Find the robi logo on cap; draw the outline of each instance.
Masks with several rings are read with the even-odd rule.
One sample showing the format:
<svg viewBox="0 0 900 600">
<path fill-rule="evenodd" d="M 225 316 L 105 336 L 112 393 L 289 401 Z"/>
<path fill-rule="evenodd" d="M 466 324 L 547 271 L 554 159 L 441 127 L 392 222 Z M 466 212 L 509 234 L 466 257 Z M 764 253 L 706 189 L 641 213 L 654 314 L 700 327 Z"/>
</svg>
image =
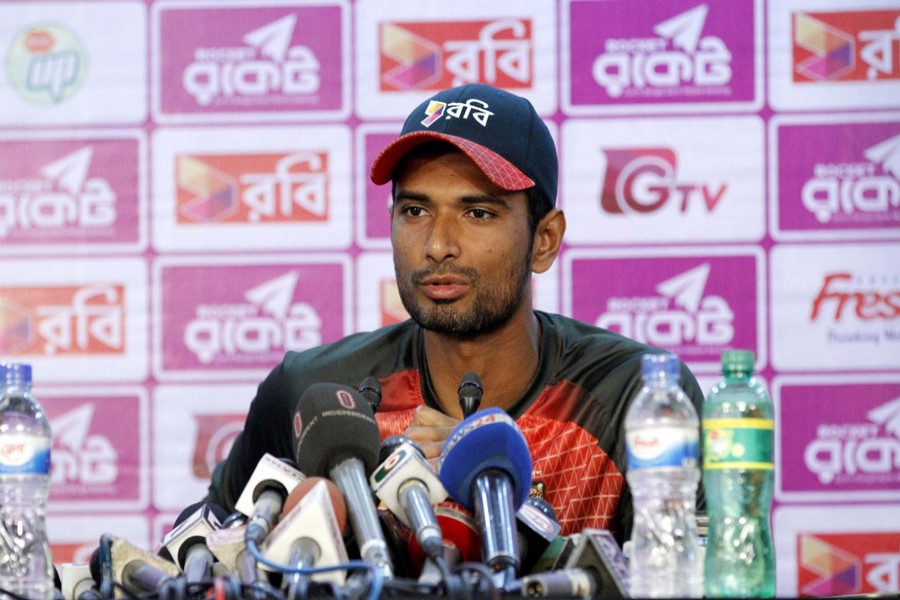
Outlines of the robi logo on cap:
<svg viewBox="0 0 900 600">
<path fill-rule="evenodd" d="M 488 110 L 488 103 L 484 101 L 474 98 L 470 98 L 464 102 L 453 102 L 447 103 L 435 100 L 430 100 L 425 112 L 428 117 L 421 122 L 423 126 L 429 127 L 440 119 L 446 113 L 447 119 L 454 119 L 468 120 L 470 116 L 483 127 L 486 127 L 488 119 L 495 114 Z"/>
<path fill-rule="evenodd" d="M 429 103 L 425 111 L 427 117 L 420 122 L 424 127 L 429 127 L 443 116 L 446 107 L 446 103 L 433 100 L 429 102 Z"/>
</svg>

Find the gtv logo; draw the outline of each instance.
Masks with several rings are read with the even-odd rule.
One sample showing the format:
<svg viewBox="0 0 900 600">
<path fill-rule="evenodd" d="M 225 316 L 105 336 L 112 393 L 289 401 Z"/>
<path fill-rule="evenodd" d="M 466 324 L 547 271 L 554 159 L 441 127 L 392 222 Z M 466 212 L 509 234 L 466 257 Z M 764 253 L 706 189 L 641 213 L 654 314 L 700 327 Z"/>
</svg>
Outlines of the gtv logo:
<svg viewBox="0 0 900 600">
<path fill-rule="evenodd" d="M 678 212 L 685 213 L 699 205 L 699 210 L 712 213 L 723 198 L 727 189 L 727 183 L 694 182 L 680 181 L 677 175 L 676 153 L 670 148 L 641 148 L 637 149 L 603 149 L 607 164 L 601 193 L 600 204 L 603 211 L 610 214 L 650 214 L 675 202 Z"/>
</svg>

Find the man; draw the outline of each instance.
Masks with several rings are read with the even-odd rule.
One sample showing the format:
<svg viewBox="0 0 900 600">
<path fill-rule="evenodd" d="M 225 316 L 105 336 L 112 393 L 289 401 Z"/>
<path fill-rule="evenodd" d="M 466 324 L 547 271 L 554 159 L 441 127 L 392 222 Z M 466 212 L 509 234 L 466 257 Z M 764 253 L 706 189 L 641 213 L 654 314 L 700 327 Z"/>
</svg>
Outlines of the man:
<svg viewBox="0 0 900 600">
<path fill-rule="evenodd" d="M 546 126 L 526 99 L 485 85 L 472 84 L 440 92 L 411 112 L 399 137 L 376 158 L 370 175 L 377 185 L 392 181 L 391 235 L 398 288 L 411 320 L 300 353 L 289 353 L 260 386 L 241 436 L 236 441 L 229 457 L 215 472 L 209 498 L 230 509 L 263 453 L 291 457 L 291 420 L 297 399 L 309 385 L 322 381 L 357 386 L 368 375 L 379 377 L 384 397 L 376 415 L 382 438 L 403 432 L 421 445 L 428 458 L 438 457 L 444 440 L 462 417 L 457 392 L 462 375 L 471 370 L 479 374 L 483 384 L 482 408 L 498 406 L 514 417 L 523 431 L 534 461 L 532 494 L 542 495 L 554 508 L 564 535 L 590 527 L 612 529 L 621 543 L 631 534 L 631 500 L 623 475 L 625 468 L 623 421 L 629 401 L 641 387 L 640 356 L 658 351 L 613 333 L 533 309 L 531 275 L 549 270 L 559 252 L 566 226 L 564 214 L 555 206 L 558 172 L 556 149 Z M 685 367 L 681 382 L 699 409 L 703 395 Z"/>
</svg>

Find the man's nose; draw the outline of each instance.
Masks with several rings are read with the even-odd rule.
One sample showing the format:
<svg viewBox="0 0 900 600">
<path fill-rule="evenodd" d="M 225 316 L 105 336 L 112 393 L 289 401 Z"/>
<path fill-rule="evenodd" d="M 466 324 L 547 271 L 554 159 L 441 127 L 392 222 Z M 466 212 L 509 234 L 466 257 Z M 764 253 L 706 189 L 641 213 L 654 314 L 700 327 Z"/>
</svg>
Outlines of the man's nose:
<svg viewBox="0 0 900 600">
<path fill-rule="evenodd" d="M 425 248 L 425 253 L 428 258 L 438 262 L 457 257 L 460 251 L 459 240 L 459 223 L 452 215 L 437 215 L 433 220 Z"/>
</svg>

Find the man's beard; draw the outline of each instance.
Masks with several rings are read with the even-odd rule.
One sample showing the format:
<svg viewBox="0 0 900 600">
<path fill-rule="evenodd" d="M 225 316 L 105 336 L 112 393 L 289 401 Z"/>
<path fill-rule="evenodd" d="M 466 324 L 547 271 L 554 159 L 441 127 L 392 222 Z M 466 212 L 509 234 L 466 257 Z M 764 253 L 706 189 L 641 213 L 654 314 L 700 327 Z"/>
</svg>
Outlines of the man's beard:
<svg viewBox="0 0 900 600">
<path fill-rule="evenodd" d="M 511 265 L 512 274 L 504 285 L 497 285 L 490 289 L 483 287 L 476 269 L 440 266 L 415 271 L 406 279 L 398 278 L 398 287 L 402 303 L 414 321 L 427 330 L 463 339 L 470 339 L 496 330 L 507 323 L 521 306 L 530 284 L 530 249 L 525 259 L 515 266 Z M 433 305 L 426 308 L 416 301 L 416 288 L 427 276 L 452 274 L 466 278 L 476 295 L 469 308 L 463 310 L 455 306 L 458 300 L 430 301 Z"/>
</svg>

